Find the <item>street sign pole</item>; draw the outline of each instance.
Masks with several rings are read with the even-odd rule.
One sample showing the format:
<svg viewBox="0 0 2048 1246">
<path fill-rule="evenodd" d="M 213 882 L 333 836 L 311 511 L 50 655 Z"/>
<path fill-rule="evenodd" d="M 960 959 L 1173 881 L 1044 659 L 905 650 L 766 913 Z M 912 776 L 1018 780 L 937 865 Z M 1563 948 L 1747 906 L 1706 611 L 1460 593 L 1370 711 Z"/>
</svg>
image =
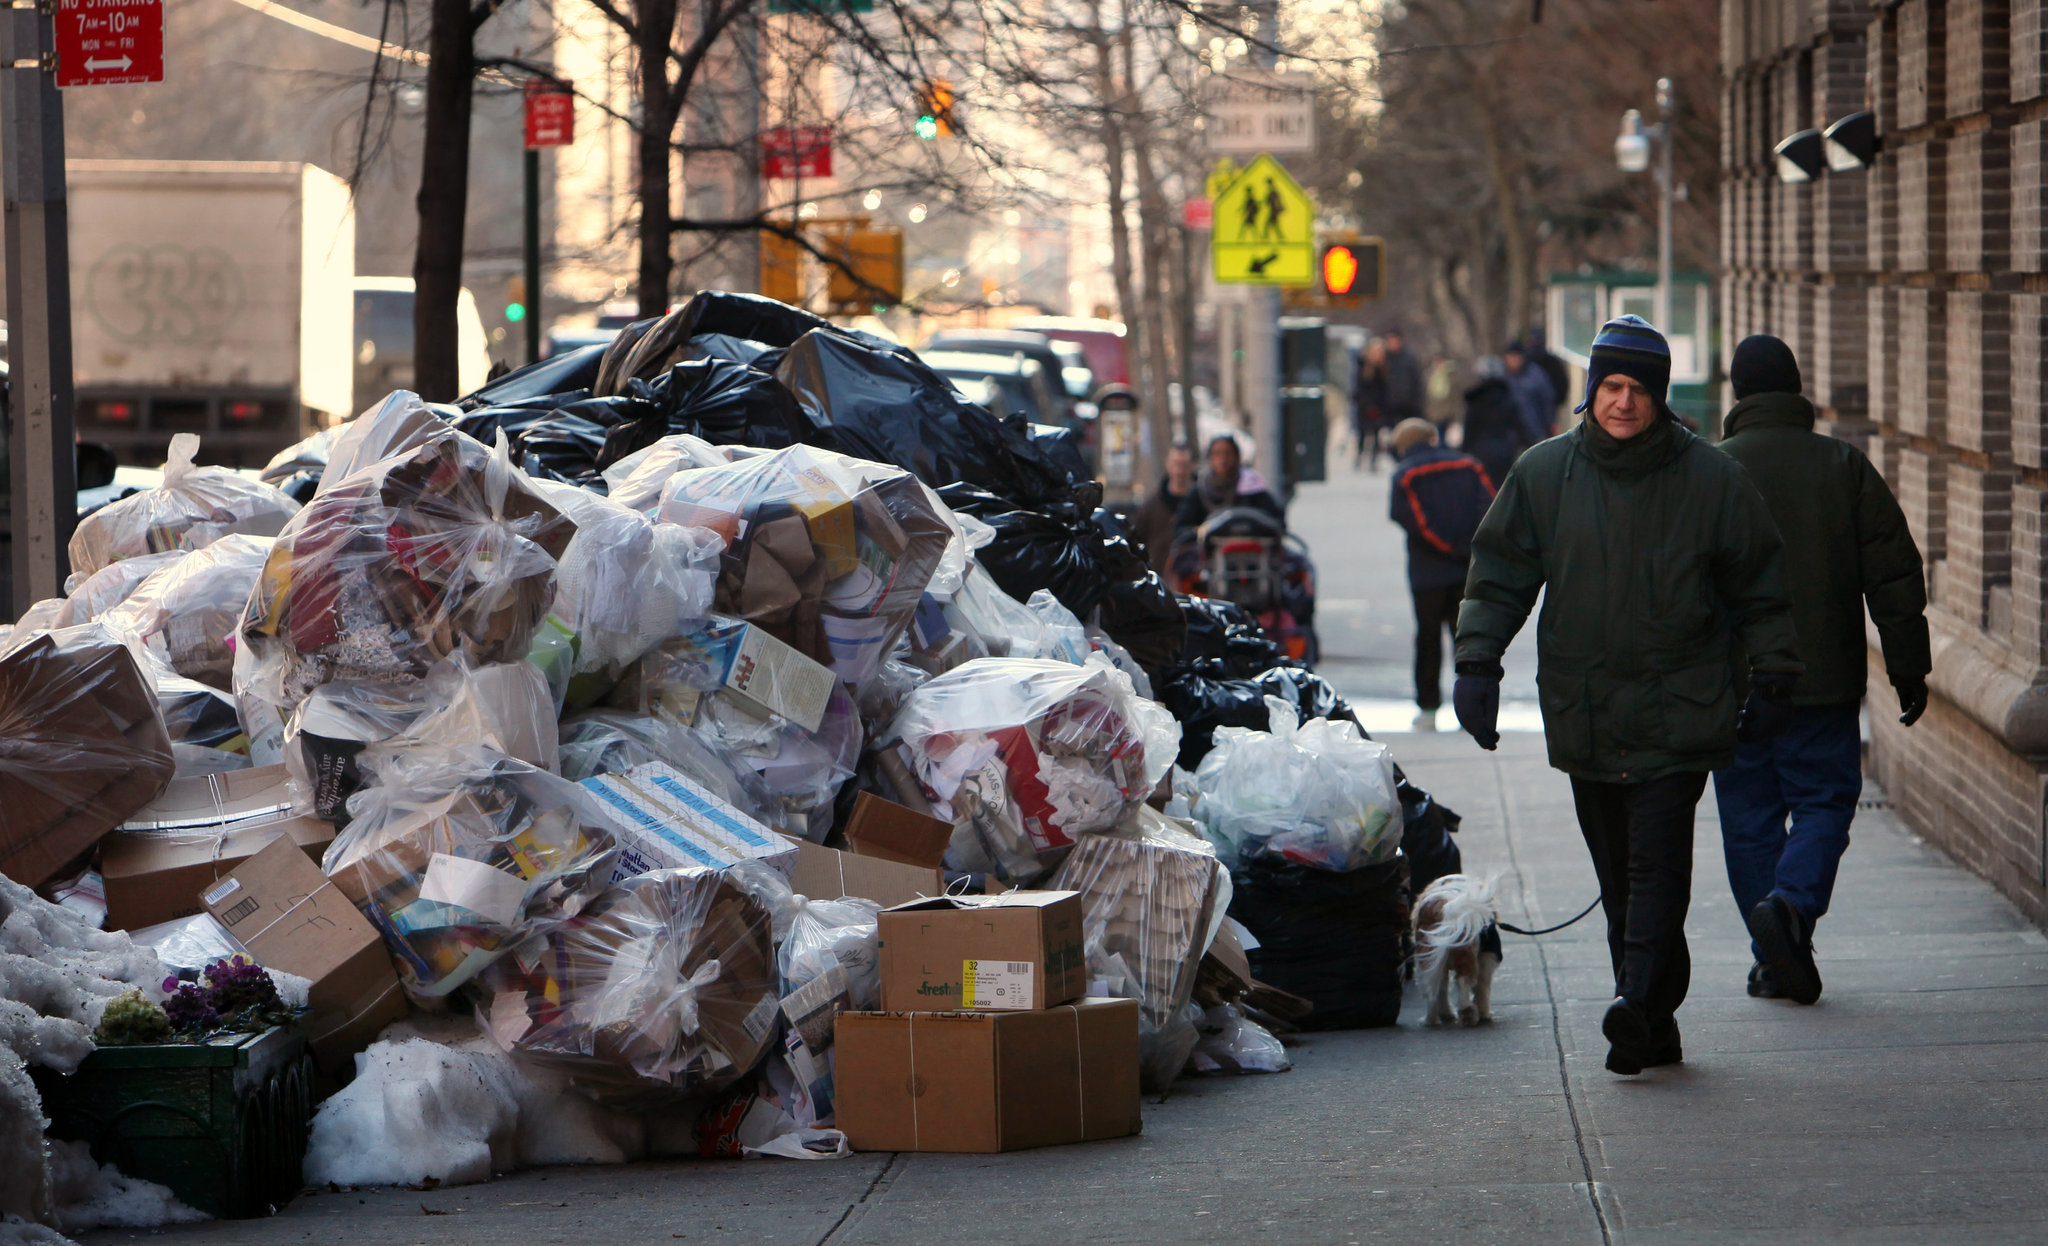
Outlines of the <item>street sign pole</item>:
<svg viewBox="0 0 2048 1246">
<path fill-rule="evenodd" d="M 541 336 L 542 314 L 540 152 L 539 148 L 528 148 L 524 153 L 524 249 L 527 357 L 529 364 L 541 359 Z"/>
<path fill-rule="evenodd" d="M 77 511 L 73 417 L 71 321 L 63 116 L 54 70 L 55 32 L 51 15 L 23 6 L 0 11 L 5 38 L 0 60 L 0 150 L 4 150 L 6 310 L 9 332 L 9 452 L 11 476 L 12 598 L 4 613 L 11 619 L 36 600 L 58 596 L 69 571 L 67 546 Z"/>
</svg>

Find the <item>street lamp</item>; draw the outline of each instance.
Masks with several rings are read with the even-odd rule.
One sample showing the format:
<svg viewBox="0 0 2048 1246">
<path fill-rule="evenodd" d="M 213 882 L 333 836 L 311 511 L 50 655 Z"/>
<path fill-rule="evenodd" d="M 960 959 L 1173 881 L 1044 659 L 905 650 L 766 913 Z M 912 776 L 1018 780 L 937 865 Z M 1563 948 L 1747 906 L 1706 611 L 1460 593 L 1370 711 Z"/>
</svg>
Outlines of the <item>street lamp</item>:
<svg viewBox="0 0 2048 1246">
<path fill-rule="evenodd" d="M 1772 148 L 1778 179 L 1785 184 L 1802 184 L 1814 181 L 1825 171 L 1854 172 L 1869 169 L 1881 147 L 1881 137 L 1877 132 L 1875 115 L 1868 111 L 1858 111 L 1838 119 L 1824 130 L 1804 129 L 1788 136 Z"/>
<path fill-rule="evenodd" d="M 1672 331 L 1672 221 L 1674 190 L 1672 167 L 1671 119 L 1675 108 L 1675 87 L 1669 78 L 1659 78 L 1656 85 L 1656 100 L 1661 121 L 1652 125 L 1644 125 L 1640 111 L 1632 108 L 1624 113 L 1615 145 L 1616 162 L 1623 172 L 1639 173 L 1650 169 L 1653 149 L 1658 157 L 1655 176 L 1659 191 L 1658 279 L 1656 301 L 1657 328 L 1668 334 Z"/>
<path fill-rule="evenodd" d="M 1828 164 L 1821 131 L 1813 129 L 1805 129 L 1794 133 L 1783 140 L 1773 148 L 1777 175 L 1781 183 L 1790 185 L 1813 182 Z"/>
</svg>

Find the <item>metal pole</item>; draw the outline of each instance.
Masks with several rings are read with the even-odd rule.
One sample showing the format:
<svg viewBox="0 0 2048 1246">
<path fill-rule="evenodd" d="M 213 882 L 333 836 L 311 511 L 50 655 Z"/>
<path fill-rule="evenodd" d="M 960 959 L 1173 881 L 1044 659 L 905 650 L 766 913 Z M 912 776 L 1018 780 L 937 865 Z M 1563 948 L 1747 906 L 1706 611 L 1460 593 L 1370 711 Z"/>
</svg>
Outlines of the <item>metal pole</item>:
<svg viewBox="0 0 2048 1246">
<path fill-rule="evenodd" d="M 10 619 L 35 600 L 58 596 L 69 571 L 67 545 L 76 517 L 70 289 L 62 105 L 53 74 L 53 18 L 27 7 L 4 10 L 5 46 L 0 56 L 0 126 L 0 148 L 4 148 L 6 308 L 9 331 L 9 454 L 11 466 L 12 600 L 5 613 Z"/>
<path fill-rule="evenodd" d="M 1658 182 L 1660 195 L 1659 216 L 1659 272 L 1657 292 L 1657 329 L 1667 335 L 1673 333 L 1672 314 L 1673 281 L 1672 270 L 1673 205 L 1674 188 L 1672 151 L 1673 137 L 1674 87 L 1669 78 L 1659 78 L 1657 85 L 1657 99 L 1660 109 Z"/>
<path fill-rule="evenodd" d="M 1283 504 L 1292 494 L 1291 482 L 1284 477 L 1283 438 L 1280 398 L 1279 320 L 1281 295 L 1277 286 L 1246 286 L 1243 331 L 1245 409 L 1251 418 L 1260 472 L 1274 485 Z M 1271 45 L 1277 41 L 1277 0 L 1263 0 L 1254 7 L 1262 44 Z M 1270 70 L 1277 64 L 1277 53 L 1268 46 L 1256 46 L 1249 51 L 1248 63 Z"/>
<path fill-rule="evenodd" d="M 537 149 L 529 149 L 524 152 L 525 212 L 524 246 L 527 358 L 530 364 L 541 359 L 542 319 L 541 202 L 541 152 Z"/>
<path fill-rule="evenodd" d="M 1178 367 L 1182 404 L 1182 425 L 1179 436 L 1189 447 L 1198 449 L 1198 422 L 1193 394 L 1194 382 L 1195 288 L 1199 281 L 1199 273 L 1194 264 L 1193 231 L 1184 224 L 1179 228 L 1180 260 L 1177 308 L 1179 347 Z"/>
</svg>

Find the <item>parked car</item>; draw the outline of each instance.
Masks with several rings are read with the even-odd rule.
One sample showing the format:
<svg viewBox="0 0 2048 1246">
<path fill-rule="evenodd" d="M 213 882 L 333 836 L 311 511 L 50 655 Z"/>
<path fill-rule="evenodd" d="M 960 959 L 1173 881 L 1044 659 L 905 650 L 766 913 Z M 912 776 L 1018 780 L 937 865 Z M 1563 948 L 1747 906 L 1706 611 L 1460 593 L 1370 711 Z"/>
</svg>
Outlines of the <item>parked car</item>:
<svg viewBox="0 0 2048 1246">
<path fill-rule="evenodd" d="M 1074 317 L 1033 317 L 1012 322 L 1009 329 L 1042 333 L 1055 341 L 1070 341 L 1082 347 L 1097 386 L 1114 383 L 1129 385 L 1132 380 L 1125 340 L 1126 330 L 1120 321 Z"/>
<path fill-rule="evenodd" d="M 414 279 L 407 277 L 356 277 L 355 282 L 354 340 L 355 350 L 354 391 L 359 412 L 377 403 L 394 390 L 414 388 Z M 468 393 L 484 385 L 491 366 L 488 343 L 473 294 L 465 287 L 459 291 L 457 310 L 457 348 L 459 392 Z"/>
<path fill-rule="evenodd" d="M 1030 423 L 1066 425 L 1066 421 L 1060 418 L 1063 401 L 1053 390 L 1040 364 L 1020 353 L 1006 355 L 950 350 L 927 350 L 919 355 L 927 365 L 946 378 L 971 401 L 987 407 L 997 415 L 1020 414 Z"/>
<path fill-rule="evenodd" d="M 1021 355 L 1035 362 L 1049 382 L 1056 399 L 1057 415 L 1063 423 L 1074 418 L 1075 397 L 1066 386 L 1062 361 L 1050 338 L 1041 333 L 1007 330 L 947 329 L 934 332 L 924 345 L 924 351 L 955 352 L 998 355 Z"/>
</svg>

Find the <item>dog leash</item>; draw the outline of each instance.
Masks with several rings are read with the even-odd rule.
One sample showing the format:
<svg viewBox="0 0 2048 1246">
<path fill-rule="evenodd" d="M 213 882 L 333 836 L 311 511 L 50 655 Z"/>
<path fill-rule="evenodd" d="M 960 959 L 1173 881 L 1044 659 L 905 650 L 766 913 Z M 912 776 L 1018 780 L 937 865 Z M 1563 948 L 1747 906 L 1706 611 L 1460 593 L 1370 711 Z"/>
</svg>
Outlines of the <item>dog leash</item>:
<svg viewBox="0 0 2048 1246">
<path fill-rule="evenodd" d="M 1531 937 L 1549 934 L 1571 926 L 1589 915 L 1601 902 L 1602 897 L 1596 896 L 1594 900 L 1576 916 L 1566 921 L 1550 927 L 1538 930 L 1527 930 L 1503 921 L 1497 921 L 1499 929 L 1515 934 Z"/>
</svg>

